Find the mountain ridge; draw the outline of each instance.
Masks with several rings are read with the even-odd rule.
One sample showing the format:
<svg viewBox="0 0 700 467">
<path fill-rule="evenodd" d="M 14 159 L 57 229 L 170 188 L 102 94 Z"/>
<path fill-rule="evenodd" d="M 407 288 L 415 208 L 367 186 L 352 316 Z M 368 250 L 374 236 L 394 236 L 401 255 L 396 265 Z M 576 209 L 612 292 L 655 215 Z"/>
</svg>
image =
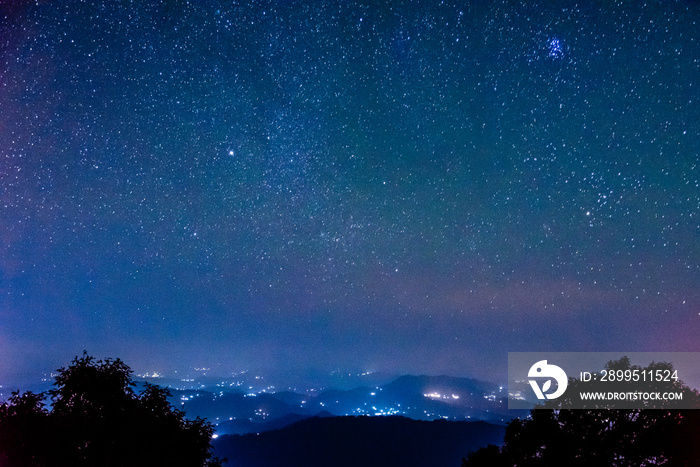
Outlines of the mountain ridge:
<svg viewBox="0 0 700 467">
<path fill-rule="evenodd" d="M 269 467 L 283 465 L 290 467 L 299 467 L 313 465 L 319 467 L 347 467 L 361 465 L 365 467 L 422 467 L 428 465 L 436 467 L 456 466 L 470 452 L 486 445 L 502 443 L 505 427 L 481 421 L 454 421 L 438 420 L 430 421 L 416 420 L 401 416 L 374 417 L 368 416 L 325 417 L 312 417 L 283 428 L 259 434 L 233 435 L 224 435 L 212 442 L 217 456 L 229 458 L 229 466 L 246 467 Z"/>
</svg>

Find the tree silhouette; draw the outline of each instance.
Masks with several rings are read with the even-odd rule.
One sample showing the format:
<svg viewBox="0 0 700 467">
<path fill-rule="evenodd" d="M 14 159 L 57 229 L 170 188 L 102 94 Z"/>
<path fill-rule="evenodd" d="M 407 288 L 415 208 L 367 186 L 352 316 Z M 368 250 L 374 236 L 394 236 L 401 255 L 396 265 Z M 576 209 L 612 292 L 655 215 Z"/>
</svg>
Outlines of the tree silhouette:
<svg viewBox="0 0 700 467">
<path fill-rule="evenodd" d="M 492 445 L 472 453 L 463 461 L 463 467 L 507 466 L 532 467 L 565 465 L 573 467 L 597 465 L 634 467 L 647 465 L 688 466 L 700 465 L 700 415 L 698 410 L 679 410 L 671 405 L 658 409 L 649 403 L 645 404 L 643 409 L 620 409 L 604 401 L 593 401 L 583 410 L 571 410 L 572 401 L 566 394 L 577 394 L 579 390 L 592 391 L 628 390 L 655 391 L 661 389 L 656 382 L 638 383 L 633 387 L 622 383 L 613 385 L 570 379 L 568 392 L 560 399 L 549 401 L 541 408 L 532 409 L 529 419 L 514 419 L 507 427 L 503 446 L 499 448 Z M 654 362 L 645 368 L 632 365 L 627 357 L 607 363 L 606 370 L 674 370 L 671 364 Z M 668 385 L 663 389 L 682 392 L 684 401 L 700 409 L 700 396 L 678 380 L 670 389 Z"/>
<path fill-rule="evenodd" d="M 135 394 L 131 369 L 119 359 L 97 360 L 84 353 L 80 358 L 76 357 L 68 368 L 59 369 L 52 389 L 47 394 L 27 392 L 21 395 L 16 391 L 9 400 L 0 406 L 0 465 L 9 467 L 98 466 L 102 467 L 171 465 L 175 466 L 210 467 L 221 466 L 221 461 L 212 455 L 210 442 L 213 431 L 212 425 L 204 419 L 186 420 L 182 411 L 173 408 L 167 399 L 170 395 L 167 389 L 147 384 L 140 394 Z M 51 410 L 46 409 L 44 401 L 48 394 L 52 401 Z"/>
<path fill-rule="evenodd" d="M 48 426 L 48 412 L 43 401 L 45 396 L 43 393 L 36 394 L 31 392 L 27 392 L 21 395 L 14 391 L 8 402 L 0 405 L 0 466 L 32 466 L 41 467 L 47 465 L 45 461 L 50 453 L 50 446 L 44 441 L 51 435 Z"/>
</svg>

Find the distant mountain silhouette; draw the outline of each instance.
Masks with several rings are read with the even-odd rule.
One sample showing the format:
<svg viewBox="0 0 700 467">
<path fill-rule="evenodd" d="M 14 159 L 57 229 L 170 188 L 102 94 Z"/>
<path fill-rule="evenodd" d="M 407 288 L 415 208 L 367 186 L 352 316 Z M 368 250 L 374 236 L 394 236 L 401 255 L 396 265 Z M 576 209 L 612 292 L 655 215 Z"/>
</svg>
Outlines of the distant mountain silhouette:
<svg viewBox="0 0 700 467">
<path fill-rule="evenodd" d="M 309 418 L 282 429 L 258 434 L 222 436 L 213 442 L 216 455 L 229 459 L 228 465 L 239 467 L 277 467 L 281 465 L 288 467 L 342 467 L 347 466 L 380 467 L 436 467 L 459 466 L 462 458 L 470 452 L 488 444 L 502 444 L 505 427 L 484 422 L 417 421 L 404 417 L 392 416 L 388 417 L 357 417 Z"/>
<path fill-rule="evenodd" d="M 302 419 L 312 417 L 323 411 L 336 416 L 357 415 L 401 415 L 418 420 L 431 420 L 442 418 L 453 420 L 482 420 L 503 423 L 516 416 L 527 415 L 527 411 L 516 412 L 507 410 L 506 395 L 497 385 L 473 379 L 442 376 L 413 376 L 405 375 L 381 387 L 360 387 L 348 390 L 331 389 L 314 396 L 286 391 L 275 393 L 246 394 L 239 391 L 226 392 L 222 394 L 198 390 L 178 391 L 174 398 L 188 398 L 182 407 L 189 415 L 204 417 L 214 422 L 218 435 L 231 434 L 258 433 L 283 427 Z"/>
<path fill-rule="evenodd" d="M 383 387 L 386 390 L 398 389 L 403 390 L 422 391 L 429 387 L 442 388 L 448 388 L 479 393 L 485 393 L 493 391 L 498 391 L 498 386 L 494 384 L 471 378 L 463 378 L 447 376 L 429 376 L 423 375 L 419 376 L 411 375 L 403 375 Z"/>
<path fill-rule="evenodd" d="M 219 434 L 237 434 L 260 433 L 280 429 L 286 427 L 303 420 L 311 418 L 307 415 L 292 413 L 269 421 L 260 423 L 247 420 L 234 420 L 221 423 L 216 427 Z M 313 416 L 316 417 L 334 417 L 328 412 L 323 411 Z"/>
</svg>

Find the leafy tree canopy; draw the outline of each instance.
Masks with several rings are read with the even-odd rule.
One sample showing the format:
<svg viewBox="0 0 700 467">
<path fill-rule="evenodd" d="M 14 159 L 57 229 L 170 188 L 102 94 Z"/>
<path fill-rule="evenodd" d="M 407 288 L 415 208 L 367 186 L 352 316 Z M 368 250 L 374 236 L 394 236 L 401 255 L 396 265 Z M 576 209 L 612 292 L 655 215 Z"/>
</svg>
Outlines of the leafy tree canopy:
<svg viewBox="0 0 700 467">
<path fill-rule="evenodd" d="M 167 399 L 171 395 L 167 389 L 148 384 L 139 394 L 135 393 L 131 369 L 119 359 L 96 360 L 84 353 L 82 357 L 76 357 L 68 368 L 59 369 L 52 389 L 48 393 L 14 392 L 8 401 L 0 405 L 0 465 L 9 467 L 98 466 L 105 467 L 170 465 L 174 466 L 211 467 L 221 466 L 221 461 L 212 455 L 210 443 L 214 427 L 205 419 L 186 420 L 183 412 L 172 407 Z M 45 402 L 50 395 L 50 411 Z"/>
<path fill-rule="evenodd" d="M 503 447 L 490 445 L 470 454 L 463 462 L 463 467 L 537 467 L 566 465 L 571 467 L 600 465 L 620 467 L 633 467 L 659 465 L 671 467 L 700 465 L 700 410 L 659 409 L 649 408 L 630 410 L 603 408 L 604 403 L 596 403 L 583 410 L 568 409 L 571 403 L 566 394 L 576 393 L 580 390 L 608 390 L 610 386 L 604 385 L 596 388 L 571 378 L 567 392 L 562 398 L 549 401 L 541 408 L 534 408 L 527 420 L 515 419 L 507 426 Z M 632 365 L 627 357 L 607 363 L 606 370 L 673 370 L 673 366 L 667 363 L 653 363 L 645 368 Z M 694 406 L 700 408 L 700 395 L 679 381 L 670 390 L 682 392 L 684 401 L 691 401 Z M 646 387 L 637 389 L 654 391 L 656 383 L 651 383 Z"/>
</svg>

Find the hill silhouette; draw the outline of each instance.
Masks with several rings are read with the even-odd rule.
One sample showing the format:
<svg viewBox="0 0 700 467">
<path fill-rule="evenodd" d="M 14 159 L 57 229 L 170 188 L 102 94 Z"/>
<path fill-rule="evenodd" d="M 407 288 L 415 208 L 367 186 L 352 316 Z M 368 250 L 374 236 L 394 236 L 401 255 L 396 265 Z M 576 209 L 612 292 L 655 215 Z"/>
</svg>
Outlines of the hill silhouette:
<svg viewBox="0 0 700 467">
<path fill-rule="evenodd" d="M 498 424 L 506 422 L 514 417 L 528 415 L 528 410 L 515 411 L 508 409 L 504 391 L 498 385 L 473 379 L 444 376 L 422 376 L 404 375 L 384 385 L 375 387 L 358 387 L 351 389 L 327 389 L 313 395 L 286 391 L 251 394 L 238 390 L 228 390 L 223 394 L 206 389 L 173 391 L 175 396 L 171 400 L 174 404 L 184 400 L 182 407 L 191 416 L 199 416 L 215 422 L 218 435 L 256 433 L 281 428 L 305 418 L 313 417 L 324 411 L 335 416 L 378 415 L 400 415 L 419 420 L 446 419 L 456 421 L 471 421 L 482 420 Z"/>
<path fill-rule="evenodd" d="M 452 466 L 459 465 L 465 453 L 490 444 L 502 443 L 505 427 L 484 422 L 419 421 L 398 416 L 382 417 L 362 417 L 310 418 L 279 430 L 256 434 L 223 436 L 213 442 L 214 449 L 217 456 L 229 458 L 229 465 L 240 467 L 268 467 L 284 465 L 288 467 L 329 466 L 399 467 Z"/>
</svg>

